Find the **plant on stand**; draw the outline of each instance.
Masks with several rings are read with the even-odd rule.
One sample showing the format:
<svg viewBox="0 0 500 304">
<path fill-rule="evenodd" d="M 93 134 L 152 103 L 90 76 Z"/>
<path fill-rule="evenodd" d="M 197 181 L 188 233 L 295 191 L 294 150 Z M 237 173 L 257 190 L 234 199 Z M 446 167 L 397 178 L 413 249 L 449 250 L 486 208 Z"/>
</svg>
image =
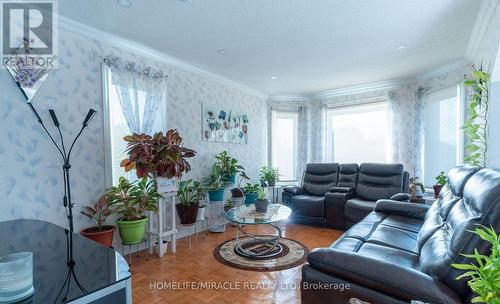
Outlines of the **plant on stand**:
<svg viewBox="0 0 500 304">
<path fill-rule="evenodd" d="M 200 183 L 190 179 L 185 181 L 181 181 L 179 184 L 179 189 L 177 192 L 177 196 L 179 200 L 179 204 L 176 204 L 176 208 L 181 224 L 190 225 L 195 223 L 196 221 L 199 209 L 199 202 L 204 196 L 204 192 L 202 188 Z"/>
<path fill-rule="evenodd" d="M 224 195 L 225 189 L 228 184 L 223 178 L 223 176 L 220 171 L 219 167 L 213 166 L 211 172 L 209 176 L 203 179 L 203 184 L 207 190 L 210 201 L 224 201 Z"/>
<path fill-rule="evenodd" d="M 277 169 L 266 166 L 262 166 L 261 170 L 259 175 L 261 180 L 267 183 L 268 186 L 274 186 L 277 184 L 275 183 L 279 181 L 279 170 Z"/>
<path fill-rule="evenodd" d="M 444 171 L 441 171 L 439 175 L 434 179 L 436 179 L 436 183 L 433 187 L 435 197 L 436 199 L 439 195 L 443 186 L 447 184 L 448 180 L 446 175 Z"/>
<path fill-rule="evenodd" d="M 245 194 L 245 204 L 248 205 L 255 203 L 258 197 L 258 193 L 261 188 L 262 187 L 258 184 L 255 184 L 247 183 L 243 190 Z"/>
<path fill-rule="evenodd" d="M 143 241 L 145 231 L 145 227 L 148 219 L 144 212 L 149 211 L 157 211 L 158 207 L 158 201 L 159 195 L 156 190 L 155 180 L 150 179 L 146 175 L 141 180 L 133 182 L 129 182 L 125 177 L 120 177 L 118 185 L 111 188 L 106 195 L 110 207 L 120 216 L 117 222 L 119 229 L 120 236 L 124 244 L 136 244 Z"/>
<path fill-rule="evenodd" d="M 421 202 L 422 200 L 422 195 L 418 195 L 418 193 L 419 189 L 422 194 L 426 193 L 425 192 L 425 189 L 424 184 L 420 181 L 418 177 L 411 177 L 409 180 L 409 192 L 411 197 L 411 201 L 416 202 Z"/>
<path fill-rule="evenodd" d="M 479 253 L 477 249 L 474 249 L 474 253 L 470 254 L 461 254 L 467 258 L 474 259 L 476 263 L 462 264 L 452 264 L 453 267 L 457 269 L 463 270 L 466 272 L 455 278 L 458 280 L 469 277 L 468 285 L 477 296 L 470 301 L 473 303 L 500 304 L 500 235 L 497 235 L 493 228 L 482 227 L 469 232 L 471 232 L 477 235 L 483 240 L 491 244 L 490 255 L 488 256 Z"/>
<path fill-rule="evenodd" d="M 215 156 L 216 160 L 215 166 L 219 169 L 221 174 L 224 181 L 232 184 L 236 184 L 236 176 L 239 175 L 245 179 L 250 179 L 245 172 L 244 167 L 238 164 L 238 160 L 230 156 L 227 151 L 223 151 Z"/>
<path fill-rule="evenodd" d="M 111 247 L 113 240 L 113 234 L 116 226 L 110 225 L 105 225 L 106 220 L 112 213 L 111 209 L 108 208 L 108 204 L 106 196 L 102 196 L 96 203 L 91 206 L 87 206 L 83 207 L 81 213 L 91 219 L 97 225 L 83 229 L 80 232 L 83 236 L 102 244 L 107 247 Z"/>
<path fill-rule="evenodd" d="M 152 136 L 145 134 L 134 134 L 123 137 L 128 142 L 127 147 L 128 158 L 122 160 L 120 166 L 124 168 L 126 173 L 135 168 L 137 177 L 140 178 L 147 176 L 154 178 L 159 178 L 172 179 L 170 191 L 176 191 L 175 179 L 180 179 L 184 173 L 190 172 L 191 167 L 187 159 L 196 156 L 196 151 L 182 146 L 182 138 L 176 129 L 168 131 L 164 136 L 162 132 L 157 132 Z M 168 191 L 159 191 L 162 192 L 170 192 Z"/>
<path fill-rule="evenodd" d="M 266 191 L 262 188 L 260 188 L 257 193 L 258 195 L 258 197 L 255 203 L 255 210 L 258 212 L 267 212 L 269 202 L 267 199 L 267 195 Z"/>
<path fill-rule="evenodd" d="M 464 84 L 472 89 L 471 93 L 471 97 L 468 104 L 468 112 L 467 119 L 463 127 L 467 141 L 465 147 L 468 154 L 464 160 L 465 162 L 473 165 L 486 167 L 487 163 L 488 145 L 488 120 L 489 98 L 489 87 L 490 75 L 482 71 L 482 69 L 477 69 L 472 72 L 472 78 L 465 81 Z"/>
</svg>

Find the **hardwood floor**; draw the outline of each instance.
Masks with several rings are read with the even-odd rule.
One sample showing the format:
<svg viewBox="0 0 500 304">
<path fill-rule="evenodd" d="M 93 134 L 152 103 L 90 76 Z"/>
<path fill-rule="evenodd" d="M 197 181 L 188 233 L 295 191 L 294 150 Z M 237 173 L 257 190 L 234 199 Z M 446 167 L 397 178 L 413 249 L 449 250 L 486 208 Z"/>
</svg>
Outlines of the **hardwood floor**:
<svg viewBox="0 0 500 304">
<path fill-rule="evenodd" d="M 223 265 L 215 260 L 212 253 L 214 248 L 222 242 L 235 237 L 236 228 L 228 224 L 225 233 L 199 233 L 196 240 L 191 236 L 192 245 L 190 249 L 188 238 L 178 240 L 176 254 L 169 252 L 161 259 L 151 254 L 146 261 L 144 252 L 140 253 L 139 258 L 134 255 L 131 268 L 134 304 L 143 303 L 153 304 L 162 303 L 268 303 L 300 303 L 300 291 L 298 287 L 301 279 L 301 266 L 282 271 L 270 272 L 256 272 L 240 270 Z M 289 223 L 282 224 L 283 236 L 299 241 L 310 249 L 327 246 L 341 235 L 341 231 L 325 228 L 307 226 Z M 218 284 L 212 289 L 194 290 L 188 286 L 189 282 L 216 282 L 211 284 Z M 259 232 L 272 232 L 262 225 L 255 227 L 248 227 Z M 223 290 L 223 286 L 228 288 L 233 290 Z M 276 288 L 271 287 L 275 284 Z"/>
</svg>

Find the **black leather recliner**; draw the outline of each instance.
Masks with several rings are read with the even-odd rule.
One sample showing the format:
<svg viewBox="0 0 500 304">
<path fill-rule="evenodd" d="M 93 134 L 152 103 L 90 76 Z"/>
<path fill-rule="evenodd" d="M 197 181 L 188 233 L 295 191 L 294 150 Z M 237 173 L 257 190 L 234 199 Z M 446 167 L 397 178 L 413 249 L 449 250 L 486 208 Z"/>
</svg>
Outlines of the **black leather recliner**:
<svg viewBox="0 0 500 304">
<path fill-rule="evenodd" d="M 355 164 L 319 163 L 307 165 L 303 180 L 302 187 L 297 186 L 285 187 L 282 195 L 283 203 L 289 205 L 293 211 L 291 221 L 305 224 L 318 225 L 326 225 L 339 229 L 344 229 L 361 220 L 374 209 L 376 200 L 380 199 L 389 198 L 400 200 L 409 200 L 409 194 L 403 192 L 408 192 L 408 173 L 404 171 L 402 164 L 386 164 L 364 163 L 359 166 Z"/>
<path fill-rule="evenodd" d="M 401 164 L 388 164 L 364 163 L 359 166 L 359 170 L 356 173 L 357 165 L 341 165 L 340 173 L 339 186 L 345 186 L 349 187 L 333 187 L 325 196 L 325 205 L 326 225 L 338 229 L 346 229 L 358 222 L 374 210 L 376 201 L 380 199 L 391 199 L 401 201 L 407 201 L 411 198 L 408 192 L 408 184 L 409 176 Z M 347 179 L 347 183 L 340 183 L 340 182 Z"/>
<path fill-rule="evenodd" d="M 339 170 L 339 164 L 335 163 L 311 163 L 306 166 L 301 187 L 297 186 L 284 187 L 283 191 L 282 198 L 284 204 L 288 205 L 292 208 L 293 212 L 290 219 L 295 222 L 313 225 L 323 225 L 325 217 L 325 209 L 324 204 L 325 194 L 333 187 L 337 185 L 338 174 Z"/>
<path fill-rule="evenodd" d="M 375 210 L 360 222 L 354 225 L 339 239 L 327 248 L 318 248 L 308 254 L 308 263 L 302 268 L 302 280 L 301 291 L 302 303 L 356 303 L 354 299 L 371 303 L 408 303 L 412 300 L 418 300 L 426 303 L 441 304 L 469 303 L 473 296 L 465 279 L 454 279 L 464 271 L 451 267 L 451 263 L 472 263 L 470 259 L 464 257 L 459 253 L 472 253 L 475 248 L 482 254 L 489 254 L 489 244 L 470 232 L 478 225 L 491 226 L 498 232 L 500 228 L 500 170 L 482 169 L 469 165 L 456 167 L 448 172 L 449 183 L 444 187 L 435 203 L 431 206 L 386 200 L 381 200 L 376 203 Z M 341 290 L 333 288 L 339 284 L 349 284 L 349 288 Z"/>
</svg>

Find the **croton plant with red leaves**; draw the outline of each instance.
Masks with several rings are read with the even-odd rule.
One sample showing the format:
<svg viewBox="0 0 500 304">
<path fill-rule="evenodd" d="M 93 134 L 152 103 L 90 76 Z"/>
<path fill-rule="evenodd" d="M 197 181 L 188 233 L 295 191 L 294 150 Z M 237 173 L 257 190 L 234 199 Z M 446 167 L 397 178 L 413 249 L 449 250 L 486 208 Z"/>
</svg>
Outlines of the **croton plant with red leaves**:
<svg viewBox="0 0 500 304">
<path fill-rule="evenodd" d="M 122 160 L 120 166 L 124 168 L 126 173 L 135 168 L 138 179 L 147 176 L 153 177 L 156 176 L 170 178 L 174 177 L 179 178 L 185 173 L 190 171 L 191 167 L 186 159 L 196 155 L 196 151 L 186 148 L 182 146 L 182 138 L 177 130 L 173 129 L 168 131 L 164 136 L 162 132 L 157 132 L 152 136 L 145 134 L 138 134 L 134 133 L 123 138 L 128 142 L 126 151 L 129 156 L 127 159 Z"/>
</svg>

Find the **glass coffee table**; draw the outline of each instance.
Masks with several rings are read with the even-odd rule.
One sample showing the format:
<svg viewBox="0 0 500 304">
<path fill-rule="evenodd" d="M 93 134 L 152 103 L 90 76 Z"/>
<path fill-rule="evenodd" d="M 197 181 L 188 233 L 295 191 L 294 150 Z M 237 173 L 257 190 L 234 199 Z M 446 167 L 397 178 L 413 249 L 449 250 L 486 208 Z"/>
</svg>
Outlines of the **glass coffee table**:
<svg viewBox="0 0 500 304">
<path fill-rule="evenodd" d="M 269 204 L 267 212 L 256 212 L 254 204 L 248 206 L 244 205 L 230 209 L 226 214 L 227 220 L 234 223 L 238 226 L 236 237 L 236 242 L 235 251 L 238 255 L 249 258 L 268 258 L 279 254 L 282 250 L 279 240 L 282 236 L 281 229 L 275 223 L 286 219 L 291 215 L 292 211 L 289 207 L 279 204 Z M 243 230 L 243 225 L 267 225 L 273 228 L 277 231 L 277 235 L 254 235 Z"/>
</svg>

